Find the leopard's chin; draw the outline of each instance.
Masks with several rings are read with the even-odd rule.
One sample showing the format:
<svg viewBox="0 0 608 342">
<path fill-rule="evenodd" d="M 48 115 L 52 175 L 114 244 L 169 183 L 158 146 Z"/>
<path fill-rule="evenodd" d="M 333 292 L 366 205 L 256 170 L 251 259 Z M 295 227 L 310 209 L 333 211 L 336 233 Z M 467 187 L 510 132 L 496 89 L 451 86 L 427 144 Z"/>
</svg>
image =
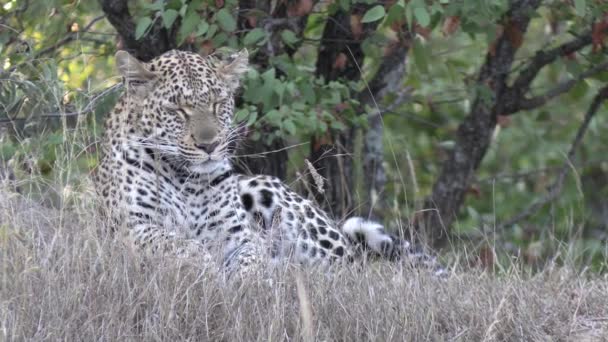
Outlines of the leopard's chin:
<svg viewBox="0 0 608 342">
<path fill-rule="evenodd" d="M 209 159 L 205 161 L 197 163 L 193 163 L 188 166 L 189 171 L 193 173 L 202 174 L 206 174 L 210 175 L 227 170 L 229 167 L 227 160 L 213 160 Z"/>
</svg>

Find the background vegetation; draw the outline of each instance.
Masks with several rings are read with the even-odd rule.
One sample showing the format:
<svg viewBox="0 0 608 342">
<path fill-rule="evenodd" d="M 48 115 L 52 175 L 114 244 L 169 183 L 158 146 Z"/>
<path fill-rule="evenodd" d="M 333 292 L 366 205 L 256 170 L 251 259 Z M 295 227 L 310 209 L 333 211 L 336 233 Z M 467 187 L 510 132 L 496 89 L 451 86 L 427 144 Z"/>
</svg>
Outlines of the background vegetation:
<svg viewBox="0 0 608 342">
<path fill-rule="evenodd" d="M 96 145 L 102 129 L 100 124 L 121 90 L 111 58 L 117 49 L 126 49 L 145 61 L 171 48 L 181 48 L 209 54 L 225 48 L 249 48 L 253 67 L 245 79 L 236 118 L 247 123 L 239 161 L 241 169 L 278 175 L 316 199 L 339 218 L 356 213 L 379 218 L 389 225 L 424 238 L 435 247 L 473 247 L 466 261 L 492 267 L 498 262 L 516 259 L 523 264 L 537 266 L 573 255 L 577 263 L 604 270 L 608 236 L 608 147 L 605 82 L 608 78 L 605 43 L 608 20 L 608 6 L 603 1 L 587 0 L 562 1 L 506 0 L 470 1 L 341 1 L 288 0 L 281 1 L 117 0 L 45 1 L 4 0 L 0 11 L 0 162 L 3 177 L 10 178 L 14 190 L 59 209 L 70 205 L 74 194 L 86 192 L 85 176 L 96 166 Z M 307 158 L 326 179 L 324 193 L 319 193 L 308 177 Z"/>
</svg>

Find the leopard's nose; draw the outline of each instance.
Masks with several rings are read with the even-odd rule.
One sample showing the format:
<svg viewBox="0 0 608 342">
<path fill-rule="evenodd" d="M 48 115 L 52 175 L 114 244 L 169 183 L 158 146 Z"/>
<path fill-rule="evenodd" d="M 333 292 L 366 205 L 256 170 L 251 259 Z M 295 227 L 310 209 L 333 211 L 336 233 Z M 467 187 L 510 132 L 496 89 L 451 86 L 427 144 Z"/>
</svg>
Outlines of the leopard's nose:
<svg viewBox="0 0 608 342">
<path fill-rule="evenodd" d="M 210 143 L 209 144 L 203 143 L 195 143 L 195 147 L 199 148 L 200 149 L 209 154 L 213 152 L 217 147 L 219 144 L 219 142 L 217 140 L 216 142 Z"/>
</svg>

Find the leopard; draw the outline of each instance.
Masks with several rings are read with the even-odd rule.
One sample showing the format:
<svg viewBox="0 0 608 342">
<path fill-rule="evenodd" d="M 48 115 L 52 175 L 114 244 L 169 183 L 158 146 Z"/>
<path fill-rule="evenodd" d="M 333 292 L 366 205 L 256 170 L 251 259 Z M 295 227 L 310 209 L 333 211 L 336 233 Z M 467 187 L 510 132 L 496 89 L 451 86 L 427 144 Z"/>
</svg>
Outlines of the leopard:
<svg viewBox="0 0 608 342">
<path fill-rule="evenodd" d="M 266 260 L 273 262 L 289 261 L 306 265 L 331 265 L 340 261 L 353 262 L 365 254 L 373 254 L 385 259 L 408 259 L 425 265 L 438 275 L 445 273 L 434 257 L 415 249 L 407 240 L 387 232 L 382 224 L 359 217 L 351 217 L 340 224 L 311 200 L 298 194 L 277 177 L 266 175 L 249 175 L 237 172 L 231 161 L 235 158 L 234 142 L 242 132 L 235 123 L 235 97 L 239 90 L 241 78 L 250 70 L 248 50 L 243 50 L 203 56 L 189 51 L 171 50 L 147 62 L 141 61 L 122 49 L 115 54 L 115 64 L 121 76 L 124 90 L 106 119 L 105 130 L 101 143 L 101 155 L 94 182 L 104 214 L 111 219 L 113 231 L 118 233 L 136 249 L 154 254 L 202 258 L 206 261 L 219 260 L 223 269 L 232 272 L 247 269 Z"/>
</svg>

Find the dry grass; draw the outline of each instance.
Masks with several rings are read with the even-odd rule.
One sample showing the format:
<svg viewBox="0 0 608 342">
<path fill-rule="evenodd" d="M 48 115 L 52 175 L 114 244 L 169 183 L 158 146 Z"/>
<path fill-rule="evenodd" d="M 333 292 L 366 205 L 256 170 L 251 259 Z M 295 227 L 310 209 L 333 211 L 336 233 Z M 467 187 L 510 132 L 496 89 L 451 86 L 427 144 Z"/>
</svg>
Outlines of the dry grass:
<svg viewBox="0 0 608 342">
<path fill-rule="evenodd" d="M 5 191 L 0 193 L 0 254 L 2 269 L 0 304 L 0 340 L 121 340 L 270 341 L 292 340 L 345 341 L 371 340 L 378 341 L 509 341 L 514 340 L 537 341 L 608 341 L 608 279 L 592 275 L 582 275 L 565 269 L 549 270 L 529 277 L 517 271 L 501 276 L 469 271 L 458 273 L 442 281 L 397 265 L 371 265 L 363 270 L 336 268 L 331 274 L 313 269 L 301 270 L 291 266 L 226 282 L 209 270 L 192 263 L 173 260 L 144 260 L 122 245 L 98 233 L 103 227 L 90 202 L 77 200 L 71 208 L 61 211 L 45 208 L 19 195 Z"/>
</svg>

